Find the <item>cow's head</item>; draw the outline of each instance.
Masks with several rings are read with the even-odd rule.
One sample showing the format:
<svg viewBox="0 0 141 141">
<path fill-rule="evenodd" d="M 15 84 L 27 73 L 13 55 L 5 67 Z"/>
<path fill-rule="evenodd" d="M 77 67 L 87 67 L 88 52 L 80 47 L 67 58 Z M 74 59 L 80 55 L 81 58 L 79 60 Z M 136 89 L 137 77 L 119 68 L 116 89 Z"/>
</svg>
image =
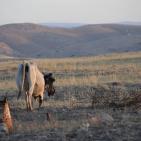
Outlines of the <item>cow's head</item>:
<svg viewBox="0 0 141 141">
<path fill-rule="evenodd" d="M 53 96 L 55 92 L 55 88 L 54 88 L 53 84 L 55 81 L 55 79 L 52 75 L 52 73 L 43 73 L 45 82 L 45 90 L 47 91 L 48 95 L 49 96 Z"/>
</svg>

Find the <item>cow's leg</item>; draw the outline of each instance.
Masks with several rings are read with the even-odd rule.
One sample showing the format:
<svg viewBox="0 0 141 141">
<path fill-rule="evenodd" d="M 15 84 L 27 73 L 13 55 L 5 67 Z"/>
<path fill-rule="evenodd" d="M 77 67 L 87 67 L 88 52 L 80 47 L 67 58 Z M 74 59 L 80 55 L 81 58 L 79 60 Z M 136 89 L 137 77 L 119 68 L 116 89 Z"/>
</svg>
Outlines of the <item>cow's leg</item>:
<svg viewBox="0 0 141 141">
<path fill-rule="evenodd" d="M 41 106 L 43 101 L 43 97 L 41 96 L 39 96 L 39 110 Z"/>
<path fill-rule="evenodd" d="M 30 92 L 28 96 L 29 96 L 29 110 L 32 111 L 33 110 L 32 103 L 32 94 Z"/>
<path fill-rule="evenodd" d="M 27 111 L 29 110 L 29 97 L 27 91 L 26 93 L 25 98 Z"/>
</svg>

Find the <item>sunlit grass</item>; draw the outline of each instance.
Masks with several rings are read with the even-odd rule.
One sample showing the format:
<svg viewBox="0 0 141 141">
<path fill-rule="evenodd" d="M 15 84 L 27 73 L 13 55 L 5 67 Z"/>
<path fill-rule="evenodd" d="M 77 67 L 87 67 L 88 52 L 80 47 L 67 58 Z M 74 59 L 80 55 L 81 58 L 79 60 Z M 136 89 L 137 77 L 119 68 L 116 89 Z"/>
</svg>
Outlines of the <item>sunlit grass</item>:
<svg viewBox="0 0 141 141">
<path fill-rule="evenodd" d="M 140 82 L 141 74 L 141 52 L 135 52 L 133 53 L 114 54 L 110 55 L 103 56 L 89 57 L 70 58 L 58 59 L 33 59 L 32 61 L 36 62 L 39 68 L 42 72 L 51 72 L 53 73 L 56 80 L 55 85 L 58 86 L 80 86 L 91 85 L 89 86 L 100 84 L 116 81 L 124 83 L 138 83 Z M 15 78 L 18 65 L 18 64 L 24 62 L 21 60 L 16 60 L 6 59 L 0 62 L 0 89 L 16 89 Z"/>
</svg>

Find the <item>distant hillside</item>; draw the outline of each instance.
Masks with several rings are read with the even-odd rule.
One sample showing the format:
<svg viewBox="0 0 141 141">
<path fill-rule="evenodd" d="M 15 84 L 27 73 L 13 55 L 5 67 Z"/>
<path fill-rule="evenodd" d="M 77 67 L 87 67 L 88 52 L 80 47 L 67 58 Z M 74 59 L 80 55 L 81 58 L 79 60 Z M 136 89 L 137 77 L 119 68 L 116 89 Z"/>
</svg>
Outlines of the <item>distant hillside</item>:
<svg viewBox="0 0 141 141">
<path fill-rule="evenodd" d="M 44 23 L 40 25 L 44 25 L 50 27 L 54 27 L 67 28 L 71 28 L 78 27 L 83 25 L 85 24 L 75 23 Z"/>
<path fill-rule="evenodd" d="M 87 25 L 73 28 L 67 29 L 69 28 L 65 28 L 49 27 L 35 24 L 27 23 L 21 24 L 11 24 L 0 26 L 0 54 L 11 56 L 26 57 L 59 57 L 82 56 L 86 56 L 103 54 L 120 52 L 139 51 L 141 50 L 141 26 L 111 24 L 107 24 Z"/>
</svg>

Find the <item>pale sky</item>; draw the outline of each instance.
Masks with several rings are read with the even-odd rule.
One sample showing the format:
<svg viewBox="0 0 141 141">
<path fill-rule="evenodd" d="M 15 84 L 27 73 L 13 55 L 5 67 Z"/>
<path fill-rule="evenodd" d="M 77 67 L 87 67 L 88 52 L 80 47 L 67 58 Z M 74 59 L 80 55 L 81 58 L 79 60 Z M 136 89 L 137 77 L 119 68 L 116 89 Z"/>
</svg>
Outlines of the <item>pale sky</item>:
<svg viewBox="0 0 141 141">
<path fill-rule="evenodd" d="M 0 0 L 0 25 L 4 24 L 13 23 L 23 23 L 27 22 L 40 23 L 55 23 L 53 22 L 62 23 L 102 23 L 121 22 L 126 21 L 137 22 L 141 22 L 141 0 Z"/>
</svg>

